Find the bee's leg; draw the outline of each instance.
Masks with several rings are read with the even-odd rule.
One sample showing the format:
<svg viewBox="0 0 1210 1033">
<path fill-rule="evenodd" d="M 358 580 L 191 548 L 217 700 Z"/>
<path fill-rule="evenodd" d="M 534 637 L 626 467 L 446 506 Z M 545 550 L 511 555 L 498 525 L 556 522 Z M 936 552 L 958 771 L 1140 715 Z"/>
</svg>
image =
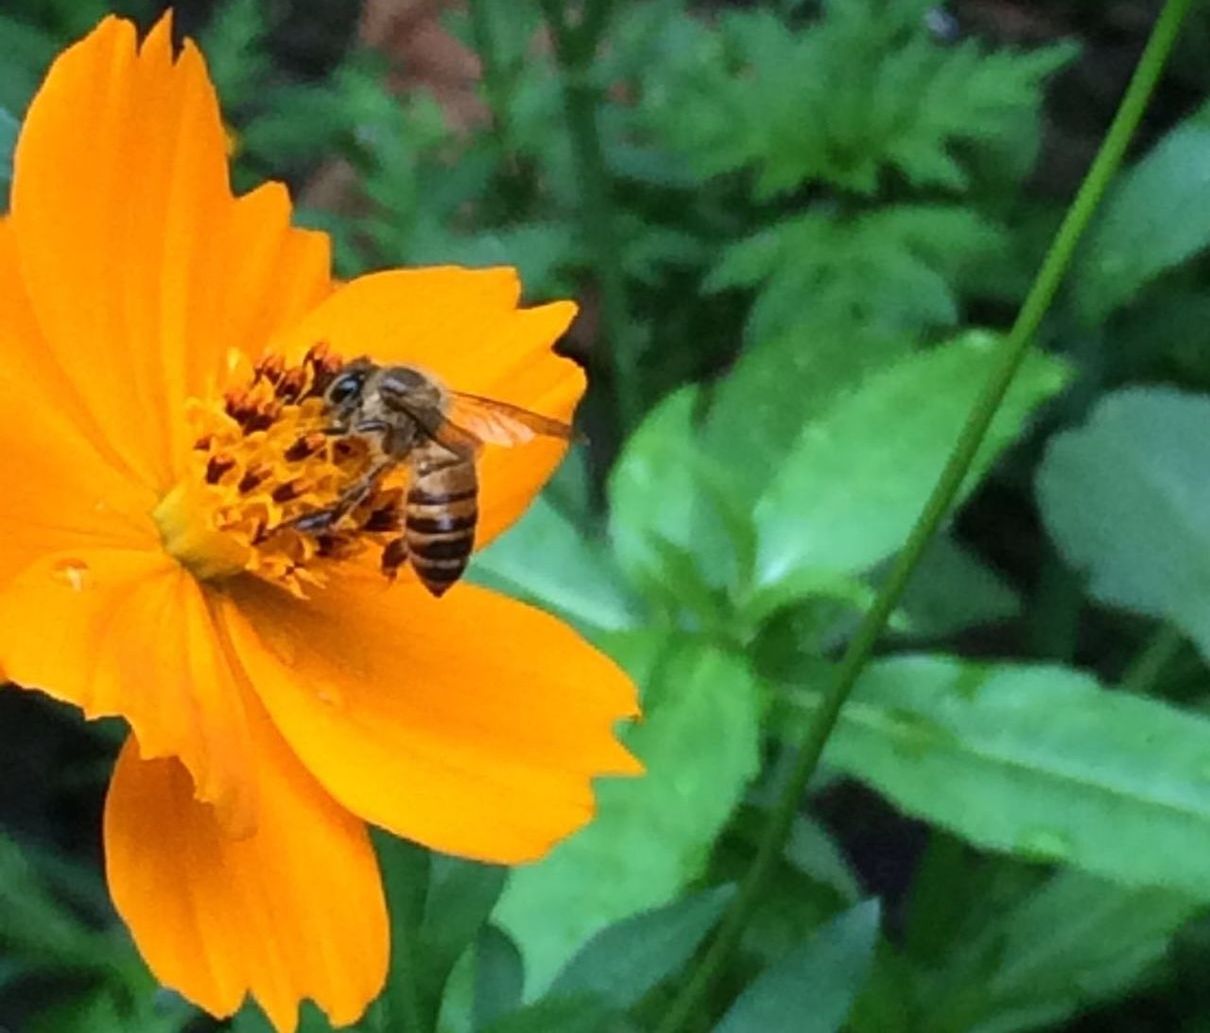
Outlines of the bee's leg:
<svg viewBox="0 0 1210 1033">
<path fill-rule="evenodd" d="M 319 534 L 330 530 L 348 510 L 342 510 L 340 504 L 328 508 L 317 510 L 304 514 L 280 526 L 293 528 L 305 534 Z"/>
<path fill-rule="evenodd" d="M 392 581 L 396 577 L 399 569 L 407 562 L 408 556 L 406 541 L 402 536 L 392 540 L 384 547 L 381 557 L 381 572 Z"/>
<path fill-rule="evenodd" d="M 285 524 L 305 534 L 318 534 L 331 530 L 345 516 L 351 512 L 369 496 L 383 475 L 394 464 L 388 461 L 380 463 L 373 467 L 360 479 L 351 486 L 332 506 L 306 513 Z"/>
</svg>

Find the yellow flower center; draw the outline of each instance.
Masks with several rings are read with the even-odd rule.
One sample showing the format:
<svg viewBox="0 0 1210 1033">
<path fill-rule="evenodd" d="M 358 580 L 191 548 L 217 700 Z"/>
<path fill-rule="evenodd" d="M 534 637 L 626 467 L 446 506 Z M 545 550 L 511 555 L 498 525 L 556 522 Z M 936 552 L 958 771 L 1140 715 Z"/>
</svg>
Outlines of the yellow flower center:
<svg viewBox="0 0 1210 1033">
<path fill-rule="evenodd" d="M 354 436 L 326 434 L 323 390 L 343 364 L 322 345 L 312 349 L 298 367 L 287 367 L 279 356 L 270 356 L 254 367 L 237 364 L 236 386 L 218 400 L 190 400 L 187 415 L 197 438 L 186 475 L 160 502 L 153 513 L 166 550 L 199 579 L 215 581 L 247 572 L 276 583 L 303 597 L 308 586 L 322 585 L 332 564 L 381 548 L 383 572 L 392 577 L 398 565 L 403 492 L 398 471 L 387 473 L 361 501 L 331 526 L 318 530 L 301 519 L 330 509 L 358 484 L 375 458 L 372 442 Z"/>
</svg>

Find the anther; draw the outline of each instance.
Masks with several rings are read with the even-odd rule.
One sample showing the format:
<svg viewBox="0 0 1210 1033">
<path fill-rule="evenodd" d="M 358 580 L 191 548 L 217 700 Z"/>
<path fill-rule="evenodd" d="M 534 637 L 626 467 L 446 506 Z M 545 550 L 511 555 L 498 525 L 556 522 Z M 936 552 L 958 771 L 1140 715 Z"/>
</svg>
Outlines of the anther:
<svg viewBox="0 0 1210 1033">
<path fill-rule="evenodd" d="M 285 459 L 290 462 L 299 462 L 317 454 L 326 442 L 326 435 L 320 432 L 312 432 L 296 440 L 284 453 Z"/>
<path fill-rule="evenodd" d="M 235 417 L 246 434 L 266 430 L 270 427 L 279 419 L 282 409 L 282 404 L 278 401 L 274 400 L 259 405 L 241 418 Z"/>
<path fill-rule="evenodd" d="M 249 393 L 245 388 L 229 390 L 224 396 L 225 412 L 239 423 L 240 415 L 251 411 L 255 403 L 249 398 Z"/>
<path fill-rule="evenodd" d="M 213 485 L 217 484 L 225 474 L 236 466 L 236 461 L 233 457 L 219 452 L 208 460 L 205 478 L 207 483 Z"/>
<path fill-rule="evenodd" d="M 261 359 L 255 366 L 253 384 L 262 379 L 276 385 L 285 371 L 285 360 L 280 354 L 270 354 Z"/>
<path fill-rule="evenodd" d="M 278 485 L 271 493 L 271 498 L 279 504 L 288 502 L 298 497 L 301 493 L 297 482 L 292 481 Z"/>
<path fill-rule="evenodd" d="M 237 489 L 240 494 L 247 494 L 253 490 L 268 478 L 270 471 L 264 467 L 251 469 L 246 472 L 239 482 Z"/>
<path fill-rule="evenodd" d="M 344 366 L 343 360 L 332 352 L 327 342 L 321 341 L 311 347 L 304 358 L 304 364 L 311 370 L 311 383 L 308 393 L 315 396 L 320 395 L 325 391 L 335 376 Z"/>
<path fill-rule="evenodd" d="M 285 402 L 296 402 L 307 387 L 308 377 L 307 371 L 302 367 L 293 367 L 282 375 L 276 386 L 276 395 Z"/>
</svg>

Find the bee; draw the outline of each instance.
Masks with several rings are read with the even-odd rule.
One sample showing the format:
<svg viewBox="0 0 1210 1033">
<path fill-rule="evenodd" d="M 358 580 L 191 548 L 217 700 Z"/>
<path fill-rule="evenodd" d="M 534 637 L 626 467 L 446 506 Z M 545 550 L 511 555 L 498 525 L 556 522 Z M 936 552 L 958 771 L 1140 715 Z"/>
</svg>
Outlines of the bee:
<svg viewBox="0 0 1210 1033">
<path fill-rule="evenodd" d="M 388 472 L 404 463 L 410 471 L 400 537 L 387 544 L 383 556 L 383 571 L 390 573 L 409 560 L 421 583 L 438 598 L 464 574 L 473 547 L 478 515 L 478 478 L 476 462 L 484 444 L 514 446 L 541 436 L 570 440 L 574 433 L 569 425 L 503 402 L 450 390 L 430 375 L 409 366 L 381 366 L 364 357 L 344 365 L 323 391 L 326 434 L 354 436 L 371 442 L 375 456 L 366 472 L 331 507 L 299 517 L 294 526 L 303 532 L 318 534 L 334 528 L 340 519 L 364 501 Z"/>
</svg>

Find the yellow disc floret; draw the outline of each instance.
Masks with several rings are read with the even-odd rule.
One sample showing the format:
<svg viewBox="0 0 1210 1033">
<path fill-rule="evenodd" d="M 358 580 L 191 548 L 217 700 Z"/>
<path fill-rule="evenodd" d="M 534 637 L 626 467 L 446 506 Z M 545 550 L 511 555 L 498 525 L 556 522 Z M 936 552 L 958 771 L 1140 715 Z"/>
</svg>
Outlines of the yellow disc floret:
<svg viewBox="0 0 1210 1033">
<path fill-rule="evenodd" d="M 279 584 L 301 597 L 311 585 L 323 585 L 330 564 L 357 556 L 373 545 L 383 549 L 398 533 L 403 493 L 396 477 L 386 476 L 362 501 L 331 528 L 315 534 L 298 529 L 299 519 L 334 506 L 364 475 L 375 457 L 372 444 L 361 437 L 325 433 L 325 405 L 321 393 L 343 364 L 322 345 L 311 349 L 300 366 L 290 367 L 273 355 L 253 367 L 237 363 L 236 384 L 221 400 L 191 400 L 187 415 L 197 437 L 187 475 L 162 499 L 153 514 L 167 550 L 197 577 L 212 582 L 247 572 Z"/>
</svg>

